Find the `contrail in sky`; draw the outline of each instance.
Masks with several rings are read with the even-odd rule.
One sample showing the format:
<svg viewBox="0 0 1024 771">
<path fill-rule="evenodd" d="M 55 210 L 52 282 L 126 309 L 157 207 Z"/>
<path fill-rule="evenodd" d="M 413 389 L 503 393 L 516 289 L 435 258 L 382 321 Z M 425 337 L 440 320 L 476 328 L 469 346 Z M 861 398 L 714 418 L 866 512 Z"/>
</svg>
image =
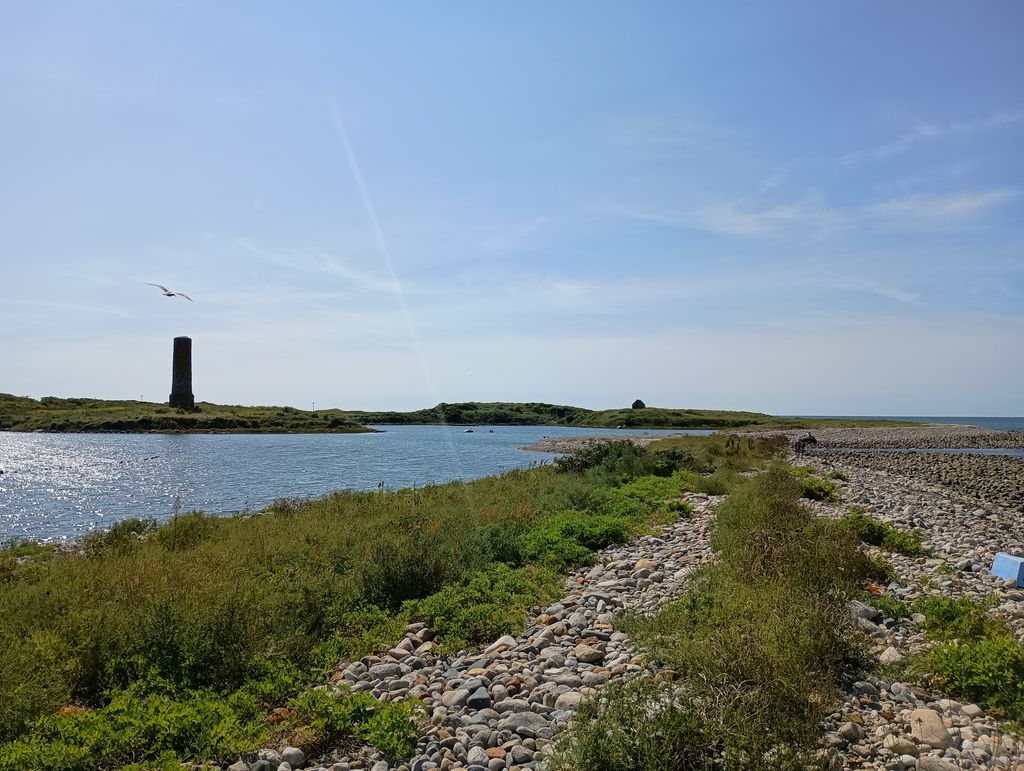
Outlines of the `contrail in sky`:
<svg viewBox="0 0 1024 771">
<path fill-rule="evenodd" d="M 422 350 L 419 338 L 402 286 L 395 269 L 393 259 L 365 181 L 340 111 L 332 95 L 327 101 L 335 130 L 340 140 L 373 231 L 376 244 L 394 287 L 399 303 L 422 374 L 436 402 L 440 401 L 437 389 Z"/>
</svg>

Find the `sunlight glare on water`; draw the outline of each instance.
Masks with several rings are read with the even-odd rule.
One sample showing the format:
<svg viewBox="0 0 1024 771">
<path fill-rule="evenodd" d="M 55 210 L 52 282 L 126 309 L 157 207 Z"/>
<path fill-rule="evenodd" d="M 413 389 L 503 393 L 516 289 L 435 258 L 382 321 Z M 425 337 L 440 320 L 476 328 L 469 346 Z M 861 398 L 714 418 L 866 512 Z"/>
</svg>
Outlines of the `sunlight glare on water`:
<svg viewBox="0 0 1024 771">
<path fill-rule="evenodd" d="M 197 509 L 220 515 L 261 509 L 278 498 L 318 497 L 340 489 L 375 489 L 382 480 L 389 489 L 475 478 L 549 460 L 555 456 L 518 449 L 545 436 L 660 433 L 651 430 L 621 431 L 537 426 L 478 428 L 466 434 L 463 427 L 421 426 L 390 426 L 375 434 L 271 434 L 249 435 L 0 433 L 0 542 L 13 539 L 68 540 L 133 516 L 165 520 L 174 514 Z"/>
</svg>

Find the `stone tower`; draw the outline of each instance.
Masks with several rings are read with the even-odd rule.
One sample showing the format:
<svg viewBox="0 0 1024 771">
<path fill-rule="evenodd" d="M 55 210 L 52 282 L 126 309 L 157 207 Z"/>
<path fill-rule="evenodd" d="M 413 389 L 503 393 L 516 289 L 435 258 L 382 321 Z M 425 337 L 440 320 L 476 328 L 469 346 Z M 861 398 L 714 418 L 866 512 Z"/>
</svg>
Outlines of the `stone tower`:
<svg viewBox="0 0 1024 771">
<path fill-rule="evenodd" d="M 172 374 L 172 388 L 169 398 L 169 406 L 192 410 L 195 404 L 192 389 L 192 372 L 191 353 L 192 343 L 191 338 L 184 336 L 174 338 Z"/>
</svg>

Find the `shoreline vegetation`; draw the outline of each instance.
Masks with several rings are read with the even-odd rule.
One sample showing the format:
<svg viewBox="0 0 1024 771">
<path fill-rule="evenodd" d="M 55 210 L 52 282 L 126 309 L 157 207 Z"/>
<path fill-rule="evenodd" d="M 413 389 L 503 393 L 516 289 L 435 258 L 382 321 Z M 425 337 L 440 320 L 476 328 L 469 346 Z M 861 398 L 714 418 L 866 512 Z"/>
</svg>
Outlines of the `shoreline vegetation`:
<svg viewBox="0 0 1024 771">
<path fill-rule="evenodd" d="M 856 426 L 895 426 L 915 424 L 897 421 L 775 417 L 764 413 L 739 411 L 655 408 L 592 410 L 573 406 L 538 403 L 473 402 L 442 403 L 430 408 L 408 412 L 325 409 L 311 411 L 288 407 L 223 405 L 201 402 L 192 410 L 172 408 L 168 404 L 128 400 L 44 397 L 39 400 L 0 393 L 0 431 L 81 433 L 349 433 L 374 431 L 367 425 L 540 425 L 592 428 L 709 429 L 761 429 L 784 430 Z"/>
<path fill-rule="evenodd" d="M 281 500 L 254 516 L 210 517 L 194 511 L 163 524 L 131 519 L 65 548 L 17 542 L 0 553 L 0 771 L 194 768 L 273 769 L 289 758 L 293 768 L 416 768 L 484 765 L 503 757 L 507 768 L 597 771 L 843 766 L 841 753 L 935 753 L 954 741 L 943 727 L 941 744 L 913 722 L 899 735 L 900 715 L 952 710 L 966 749 L 998 730 L 1001 746 L 988 745 L 988 759 L 1015 746 L 1000 718 L 1024 719 L 1024 628 L 1013 619 L 1021 592 L 1007 588 L 1011 628 L 992 615 L 991 584 L 970 561 L 947 565 L 959 553 L 928 534 L 926 519 L 898 498 L 898 520 L 877 519 L 876 508 L 899 480 L 860 484 L 857 467 L 810 455 L 811 466 L 790 466 L 784 436 L 671 437 L 642 447 L 624 440 L 584 448 L 549 465 L 477 480 L 389 492 L 339 493 L 314 501 Z M 689 568 L 636 558 L 635 543 L 663 550 L 674 532 L 695 540 Z M 627 593 L 655 592 L 648 613 L 610 614 Z M 888 716 L 878 728 L 898 734 L 865 738 L 863 728 Z M 968 600 L 941 599 L 963 578 Z M 978 544 L 977 513 L 962 536 Z M 995 509 L 986 518 L 1005 541 L 1003 526 Z M 955 767 L 930 754 L 928 768 Z M 516 660 L 533 662 L 533 669 L 509 670 Z M 919 588 L 901 589 L 914 574 Z"/>
<path fill-rule="evenodd" d="M 193 511 L 160 525 L 148 520 L 128 520 L 83 539 L 70 549 L 17 542 L 0 553 L 0 702 L 0 769 L 177 768 L 181 759 L 230 761 L 269 743 L 298 745 L 311 755 L 345 742 L 366 741 L 393 758 L 412 751 L 418 717 L 412 701 L 379 704 L 363 692 L 328 699 L 312 689 L 339 662 L 386 650 L 413 619 L 438 631 L 437 645 L 451 649 L 483 643 L 520 629 L 528 608 L 557 598 L 562 570 L 592 562 L 594 550 L 627 540 L 688 512 L 678 496 L 687 489 L 721 493 L 741 483 L 743 470 L 761 466 L 780 450 L 778 440 L 684 436 L 657 450 L 620 442 L 579 453 L 555 464 L 477 480 L 385 493 L 339 493 L 317 501 L 280 501 L 255 516 L 212 517 Z"/>
</svg>

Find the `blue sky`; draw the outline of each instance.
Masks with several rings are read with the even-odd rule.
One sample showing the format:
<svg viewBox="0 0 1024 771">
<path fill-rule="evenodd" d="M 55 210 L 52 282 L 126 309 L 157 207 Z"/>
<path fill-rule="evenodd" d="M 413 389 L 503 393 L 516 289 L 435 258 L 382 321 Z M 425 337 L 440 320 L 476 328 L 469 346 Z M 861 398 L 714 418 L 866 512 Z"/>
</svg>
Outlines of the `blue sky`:
<svg viewBox="0 0 1024 771">
<path fill-rule="evenodd" d="M 539 400 L 606 408 L 631 403 L 818 414 L 1024 414 L 1024 45 L 1024 5 L 1017 2 L 540 3 L 9 2 L 0 13 L 0 390 L 19 394 L 166 399 L 173 335 L 193 336 L 196 397 L 210 401 L 398 409 L 459 400 Z M 161 297 L 147 280 L 189 293 L 196 303 Z"/>
</svg>

